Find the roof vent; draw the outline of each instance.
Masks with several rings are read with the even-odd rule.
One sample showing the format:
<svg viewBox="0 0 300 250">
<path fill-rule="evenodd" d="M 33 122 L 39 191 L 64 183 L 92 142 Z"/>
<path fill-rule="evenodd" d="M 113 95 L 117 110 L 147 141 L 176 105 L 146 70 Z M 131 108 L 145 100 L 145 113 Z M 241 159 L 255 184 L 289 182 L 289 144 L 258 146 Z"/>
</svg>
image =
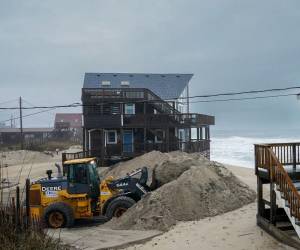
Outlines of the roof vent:
<svg viewBox="0 0 300 250">
<path fill-rule="evenodd" d="M 161 75 L 161 77 L 165 77 L 165 75 Z"/>
<path fill-rule="evenodd" d="M 177 78 L 180 78 L 180 75 L 176 75 Z"/>
<path fill-rule="evenodd" d="M 116 75 L 118 74 L 113 74 L 114 77 L 118 76 Z"/>
<path fill-rule="evenodd" d="M 111 85 L 110 81 L 102 81 L 101 85 L 102 83 L 102 86 L 110 86 Z"/>
<path fill-rule="evenodd" d="M 147 75 L 144 76 L 149 77 L 148 73 Z"/>
<path fill-rule="evenodd" d="M 121 81 L 121 86 L 130 86 L 130 82 L 128 81 Z"/>
<path fill-rule="evenodd" d="M 131 75 L 130 73 L 129 77 L 133 77 L 132 73 Z"/>
</svg>

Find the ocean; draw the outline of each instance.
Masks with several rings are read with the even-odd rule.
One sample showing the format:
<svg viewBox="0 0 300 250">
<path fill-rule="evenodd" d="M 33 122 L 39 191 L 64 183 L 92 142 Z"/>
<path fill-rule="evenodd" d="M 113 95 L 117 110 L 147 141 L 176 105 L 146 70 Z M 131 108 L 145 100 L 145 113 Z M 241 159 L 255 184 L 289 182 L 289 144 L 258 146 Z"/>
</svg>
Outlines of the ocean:
<svg viewBox="0 0 300 250">
<path fill-rule="evenodd" d="M 294 129 L 292 130 L 275 130 L 271 131 L 259 130 L 252 131 L 222 130 L 216 130 L 211 132 L 211 160 L 217 161 L 222 163 L 244 167 L 250 168 L 254 168 L 254 144 L 265 143 L 293 142 L 300 142 L 300 129 Z"/>
</svg>

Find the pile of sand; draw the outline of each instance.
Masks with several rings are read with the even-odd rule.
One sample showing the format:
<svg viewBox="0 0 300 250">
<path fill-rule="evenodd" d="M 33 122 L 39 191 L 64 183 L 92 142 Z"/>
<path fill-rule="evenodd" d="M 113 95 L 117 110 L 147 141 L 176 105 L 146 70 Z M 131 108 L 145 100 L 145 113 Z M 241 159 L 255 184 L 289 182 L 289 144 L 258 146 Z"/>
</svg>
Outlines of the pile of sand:
<svg viewBox="0 0 300 250">
<path fill-rule="evenodd" d="M 178 176 L 194 164 L 198 165 L 194 162 L 201 159 L 202 163 L 209 162 L 207 159 L 199 154 L 190 154 L 178 151 L 167 153 L 162 153 L 159 151 L 153 151 L 140 156 L 135 158 L 131 160 L 119 163 L 106 169 L 101 171 L 101 177 L 105 178 L 109 176 L 113 176 L 115 178 L 119 178 L 123 177 L 127 174 L 145 166 L 148 168 L 149 177 L 148 182 L 149 186 L 152 182 L 152 173 L 158 172 L 156 180 L 161 180 L 165 176 L 172 179 L 176 172 Z M 166 165 L 170 167 L 173 163 L 176 164 L 175 168 L 169 173 L 164 172 L 165 166 Z"/>
<path fill-rule="evenodd" d="M 152 152 L 133 160 L 137 162 L 147 159 L 150 163 L 150 167 L 154 172 L 153 177 L 153 181 L 156 185 L 156 190 L 148 194 L 140 201 L 126 212 L 122 217 L 111 220 L 106 225 L 114 229 L 157 230 L 167 230 L 178 221 L 185 221 L 198 220 L 207 217 L 218 215 L 241 207 L 255 200 L 255 192 L 237 178 L 228 170 L 222 165 L 215 162 L 211 162 L 197 154 L 187 154 L 178 152 L 164 154 L 156 152 Z M 114 173 L 118 174 L 134 167 L 129 167 L 130 162 L 126 162 L 113 169 Z M 161 161 L 157 160 L 156 156 L 160 157 Z M 120 170 L 119 168 L 127 168 Z"/>
<path fill-rule="evenodd" d="M 140 156 L 128 161 L 122 162 L 119 163 L 101 172 L 101 176 L 104 178 L 109 176 L 113 176 L 115 178 L 120 178 L 126 176 L 126 174 L 132 172 L 137 169 L 146 166 L 148 169 L 149 175 L 148 184 L 150 184 L 152 180 L 152 172 L 154 168 L 155 167 L 163 162 L 170 159 L 172 155 L 162 153 L 158 151 L 153 151 Z"/>
</svg>

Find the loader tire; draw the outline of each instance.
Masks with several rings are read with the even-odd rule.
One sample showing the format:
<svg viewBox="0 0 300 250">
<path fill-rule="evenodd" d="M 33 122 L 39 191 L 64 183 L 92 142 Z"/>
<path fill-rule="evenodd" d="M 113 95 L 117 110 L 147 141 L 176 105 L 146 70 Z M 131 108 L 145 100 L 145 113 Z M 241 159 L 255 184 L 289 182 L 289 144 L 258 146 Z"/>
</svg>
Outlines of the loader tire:
<svg viewBox="0 0 300 250">
<path fill-rule="evenodd" d="M 109 204 L 106 210 L 106 214 L 105 215 L 109 220 L 113 218 L 114 217 L 118 217 L 122 216 L 122 214 L 126 212 L 128 208 L 129 208 L 135 204 L 136 202 L 132 198 L 124 196 L 120 196 L 112 200 Z"/>
<path fill-rule="evenodd" d="M 74 216 L 73 211 L 71 207 L 65 203 L 61 202 L 57 202 L 59 203 L 54 203 L 45 208 L 43 219 L 46 225 L 51 228 L 58 228 L 69 227 L 73 226 L 74 222 Z"/>
</svg>

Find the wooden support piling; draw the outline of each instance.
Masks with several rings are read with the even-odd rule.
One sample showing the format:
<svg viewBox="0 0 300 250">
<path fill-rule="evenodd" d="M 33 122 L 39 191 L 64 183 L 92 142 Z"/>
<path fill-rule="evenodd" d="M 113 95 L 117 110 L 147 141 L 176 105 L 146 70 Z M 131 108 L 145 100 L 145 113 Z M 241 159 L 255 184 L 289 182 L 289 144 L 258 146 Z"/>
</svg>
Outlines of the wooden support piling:
<svg viewBox="0 0 300 250">
<path fill-rule="evenodd" d="M 25 201 L 26 213 L 26 223 L 27 227 L 29 227 L 31 223 L 30 206 L 30 180 L 28 179 L 26 179 L 25 189 L 26 195 Z"/>
<path fill-rule="evenodd" d="M 21 217 L 20 219 L 21 215 L 20 210 L 20 189 L 18 185 L 16 188 L 16 211 L 15 209 L 16 213 L 16 221 L 17 229 L 20 230 L 20 223 L 21 225 L 20 221 Z"/>
</svg>

